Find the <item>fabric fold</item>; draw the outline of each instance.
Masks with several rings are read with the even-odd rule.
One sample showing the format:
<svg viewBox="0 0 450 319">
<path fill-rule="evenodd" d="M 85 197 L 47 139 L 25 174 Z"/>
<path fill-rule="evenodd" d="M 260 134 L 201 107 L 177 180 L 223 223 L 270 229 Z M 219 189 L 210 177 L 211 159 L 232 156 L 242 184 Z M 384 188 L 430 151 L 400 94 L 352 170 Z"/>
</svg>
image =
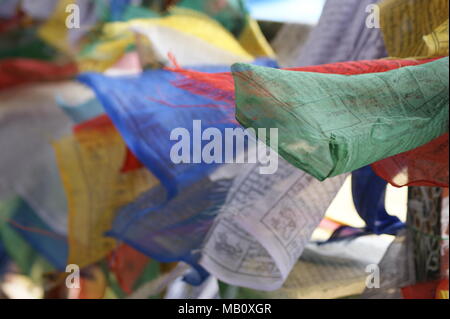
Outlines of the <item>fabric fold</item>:
<svg viewBox="0 0 450 319">
<path fill-rule="evenodd" d="M 377 161 L 415 148 L 433 140 L 448 131 L 448 57 L 421 65 L 406 67 L 382 73 L 348 76 L 277 70 L 243 64 L 234 64 L 232 69 L 236 90 L 236 118 L 244 127 L 261 128 L 279 128 L 279 154 L 294 165 L 308 172 L 320 180 L 354 170 Z"/>
</svg>

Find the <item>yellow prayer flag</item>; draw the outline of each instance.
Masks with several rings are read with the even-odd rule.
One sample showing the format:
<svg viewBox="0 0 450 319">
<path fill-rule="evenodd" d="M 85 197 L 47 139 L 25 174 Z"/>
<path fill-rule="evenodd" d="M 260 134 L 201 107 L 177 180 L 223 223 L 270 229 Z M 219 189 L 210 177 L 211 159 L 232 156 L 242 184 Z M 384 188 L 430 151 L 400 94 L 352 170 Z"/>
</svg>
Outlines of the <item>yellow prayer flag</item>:
<svg viewBox="0 0 450 319">
<path fill-rule="evenodd" d="M 275 54 L 273 50 L 263 34 L 257 22 L 253 18 L 248 17 L 244 28 L 242 32 L 239 37 L 239 42 L 245 50 L 255 57 L 267 57 L 274 58 Z"/>
<path fill-rule="evenodd" d="M 38 31 L 39 36 L 53 46 L 65 53 L 73 56 L 72 48 L 70 48 L 68 38 L 69 30 L 66 25 L 66 20 L 68 16 L 66 9 L 70 5 L 76 3 L 76 0 L 59 0 L 52 15 Z"/>
<path fill-rule="evenodd" d="M 177 9 L 171 11 L 170 15 L 159 18 L 135 19 L 125 22 L 106 23 L 103 27 L 98 43 L 94 43 L 89 50 L 83 54 L 78 60 L 81 71 L 104 71 L 118 61 L 129 47 L 136 44 L 135 37 L 131 27 L 144 28 L 154 26 L 159 26 L 169 28 L 178 32 L 192 36 L 204 41 L 215 48 L 228 52 L 242 59 L 251 61 L 254 57 L 246 51 L 230 32 L 223 27 L 217 22 L 204 14 L 187 9 Z M 187 49 L 195 50 L 195 47 Z"/>
<path fill-rule="evenodd" d="M 120 135 L 114 127 L 98 129 L 87 129 L 62 139 L 54 143 L 58 165 L 68 201 L 68 223 L 69 263 L 77 264 L 81 267 L 91 264 L 105 257 L 115 246 L 115 240 L 109 237 L 105 237 L 104 233 L 110 229 L 117 210 L 135 199 L 143 192 L 156 185 L 158 181 L 148 170 L 142 169 L 125 173 L 120 172 L 126 153 L 125 144 Z"/>
</svg>

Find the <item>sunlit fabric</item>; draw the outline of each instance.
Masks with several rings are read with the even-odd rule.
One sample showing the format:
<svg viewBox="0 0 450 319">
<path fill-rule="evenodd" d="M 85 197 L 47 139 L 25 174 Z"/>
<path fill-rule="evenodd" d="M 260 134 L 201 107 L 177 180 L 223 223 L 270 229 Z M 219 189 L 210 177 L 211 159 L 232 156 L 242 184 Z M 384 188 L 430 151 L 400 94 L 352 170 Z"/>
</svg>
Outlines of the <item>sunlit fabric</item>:
<svg viewBox="0 0 450 319">
<path fill-rule="evenodd" d="M 380 3 L 380 24 L 386 49 L 390 57 L 404 58 L 413 57 L 427 57 L 448 55 L 448 18 L 449 2 L 446 0 L 418 0 L 414 1 L 406 0 L 385 0 Z"/>
<path fill-rule="evenodd" d="M 172 82 L 182 77 L 175 72 L 166 70 L 153 70 L 144 72 L 140 76 L 118 77 L 108 77 L 100 74 L 88 73 L 79 76 L 79 80 L 88 85 L 94 90 L 109 116 L 122 135 L 131 152 L 156 176 L 167 189 L 169 197 L 173 197 L 180 190 L 206 176 L 218 164 L 194 163 L 186 163 L 174 164 L 170 158 L 171 148 L 177 141 L 170 140 L 171 130 L 178 128 L 186 128 L 192 137 L 193 131 L 193 119 L 201 120 L 202 128 L 215 127 L 222 131 L 226 128 L 233 128 L 239 126 L 234 119 L 234 107 L 223 103 L 217 102 L 207 97 L 200 96 L 174 86 Z M 207 72 L 218 72 L 227 70 L 227 67 L 205 67 L 200 70 Z M 190 140 L 191 156 L 193 153 L 193 141 Z M 207 142 L 202 140 L 202 148 Z"/>
<path fill-rule="evenodd" d="M 143 194 L 134 202 L 120 210 L 113 224 L 112 229 L 107 234 L 121 240 L 147 255 L 161 262 L 183 261 L 194 267 L 199 275 L 205 278 L 205 271 L 197 263 L 200 256 L 199 248 L 203 242 L 207 233 L 218 213 L 219 209 L 224 202 L 231 184 L 231 180 L 222 180 L 214 182 L 206 178 L 190 186 L 167 203 L 163 203 L 165 194 L 165 190 L 161 187 L 154 188 Z"/>
<path fill-rule="evenodd" d="M 101 30 L 102 36 L 82 48 L 78 60 L 80 69 L 86 71 L 105 71 L 121 58 L 129 47 L 137 46 L 139 51 L 148 46 L 148 39 L 136 40 L 135 31 L 148 37 L 151 43 L 155 43 L 157 51 L 166 60 L 168 52 L 172 53 L 175 59 L 179 55 L 196 52 L 197 47 L 194 45 L 187 51 L 182 48 L 177 48 L 178 43 L 173 40 L 179 37 L 183 39 L 194 37 L 193 42 L 201 44 L 198 54 L 202 55 L 201 46 L 208 47 L 214 55 L 205 55 L 205 65 L 209 61 L 217 61 L 218 57 L 223 56 L 234 57 L 238 61 L 251 61 L 255 58 L 242 47 L 240 43 L 224 28 L 214 20 L 199 12 L 189 10 L 173 9 L 169 15 L 152 18 L 134 19 L 124 22 L 113 22 L 104 24 Z M 150 59 L 154 53 L 147 52 L 141 56 Z M 166 50 L 172 46 L 176 50 Z"/>
<path fill-rule="evenodd" d="M 376 173 L 394 186 L 417 185 L 430 185 L 443 186 L 448 185 L 448 157 L 447 153 L 448 145 L 445 141 L 445 137 L 441 137 L 414 150 L 396 155 L 375 163 L 371 165 Z M 180 69 L 176 70 L 185 77 L 174 82 L 175 85 L 196 94 L 207 96 L 215 100 L 234 105 L 234 85 L 231 73 L 208 74 L 189 70 Z M 401 67 L 416 65 L 433 61 L 435 59 L 411 60 L 380 60 L 337 63 L 310 67 L 292 68 L 286 70 L 309 72 L 332 73 L 350 75 L 358 74 L 383 72 Z"/>
<path fill-rule="evenodd" d="M 13 227 L 29 244 L 34 249 L 47 259 L 54 267 L 60 270 L 64 270 L 67 264 L 67 255 L 68 251 L 67 238 L 64 236 L 54 232 L 37 216 L 27 203 L 20 199 L 18 199 L 14 204 L 14 211 L 10 223 Z"/>
<path fill-rule="evenodd" d="M 449 183 L 449 170 L 448 166 L 449 158 L 449 142 L 448 133 L 443 135 L 420 147 L 377 162 L 371 165 L 374 171 L 381 177 L 394 186 L 398 187 L 407 186 L 427 186 L 448 187 Z"/>
<path fill-rule="evenodd" d="M 74 97 L 79 95 L 78 87 L 72 82 L 67 81 L 62 83 L 47 83 L 28 85 L 0 91 L 0 186 L 0 198 L 8 199 L 8 195 L 18 195 L 26 201 L 43 221 L 57 233 L 65 234 L 67 230 L 67 204 L 56 164 L 54 153 L 50 143 L 61 136 L 70 132 L 71 122 L 67 117 L 56 105 L 54 99 L 54 93 L 63 94 Z M 3 191 L 7 191 L 6 197 Z"/>
<path fill-rule="evenodd" d="M 154 186 L 157 182 L 156 178 L 152 176 L 148 170 L 142 169 L 127 173 L 122 173 L 121 169 L 125 155 L 125 143 L 115 128 L 111 125 L 107 127 L 98 127 L 77 131 L 74 135 L 63 138 L 54 143 L 56 157 L 68 204 L 68 237 L 70 245 L 69 254 L 69 262 L 83 267 L 101 260 L 116 246 L 116 242 L 111 238 L 104 236 L 105 231 L 109 230 L 117 210 L 121 207 L 132 202 L 143 192 Z"/>
<path fill-rule="evenodd" d="M 377 161 L 415 148 L 427 143 L 448 131 L 448 57 L 421 65 L 406 67 L 381 73 L 346 76 L 342 75 L 284 71 L 236 63 L 232 68 L 236 87 L 236 118 L 245 127 L 277 127 L 279 131 L 280 155 L 296 166 L 308 172 L 320 180 L 359 168 Z"/>
<path fill-rule="evenodd" d="M 234 104 L 235 100 L 235 88 L 233 78 L 231 72 L 210 74 L 196 71 L 191 69 L 172 69 L 184 76 L 180 79 L 173 82 L 178 87 L 199 95 L 206 96 L 218 101 Z M 354 61 L 326 64 L 315 66 L 311 66 L 291 68 L 286 68 L 282 70 L 305 72 L 309 72 L 329 74 L 354 75 L 360 74 L 384 72 L 402 67 L 417 65 L 433 61 L 436 59 L 423 59 L 419 60 L 411 59 L 401 59 L 383 60 L 370 60 Z"/>
</svg>

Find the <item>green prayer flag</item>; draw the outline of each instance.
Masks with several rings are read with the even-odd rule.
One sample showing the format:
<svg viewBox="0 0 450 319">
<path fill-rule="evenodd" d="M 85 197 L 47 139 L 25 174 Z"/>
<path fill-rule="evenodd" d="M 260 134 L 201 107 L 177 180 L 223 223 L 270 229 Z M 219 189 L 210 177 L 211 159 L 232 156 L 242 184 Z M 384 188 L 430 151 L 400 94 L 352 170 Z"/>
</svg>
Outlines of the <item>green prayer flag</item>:
<svg viewBox="0 0 450 319">
<path fill-rule="evenodd" d="M 405 67 L 386 72 L 356 75 L 342 75 L 280 70 L 240 63 L 233 65 L 232 71 L 235 82 L 236 108 L 236 118 L 244 127 L 259 128 L 278 128 L 278 151 L 281 156 L 295 166 L 309 173 L 320 180 L 351 171 L 380 160 L 418 147 L 438 137 L 448 131 L 448 107 L 449 61 L 447 57 L 417 66 Z M 263 141 L 270 145 L 270 135 Z"/>
</svg>

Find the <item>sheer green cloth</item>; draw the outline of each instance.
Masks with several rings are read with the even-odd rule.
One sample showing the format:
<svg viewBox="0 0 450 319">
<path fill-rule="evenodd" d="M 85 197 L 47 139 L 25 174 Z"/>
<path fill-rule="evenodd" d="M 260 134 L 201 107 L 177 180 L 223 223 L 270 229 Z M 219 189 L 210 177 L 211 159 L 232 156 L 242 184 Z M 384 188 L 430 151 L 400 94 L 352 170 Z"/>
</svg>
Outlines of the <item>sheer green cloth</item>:
<svg viewBox="0 0 450 319">
<path fill-rule="evenodd" d="M 326 74 L 280 70 L 239 63 L 232 66 L 232 71 L 235 82 L 236 108 L 236 118 L 244 127 L 261 128 L 278 128 L 279 154 L 293 165 L 309 173 L 320 180 L 354 170 L 380 160 L 418 147 L 438 137 L 448 131 L 448 108 L 449 62 L 447 57 L 425 64 L 397 69 L 387 72 L 346 76 L 348 75 Z M 267 133 L 266 142 L 269 146 L 270 137 Z"/>
</svg>

